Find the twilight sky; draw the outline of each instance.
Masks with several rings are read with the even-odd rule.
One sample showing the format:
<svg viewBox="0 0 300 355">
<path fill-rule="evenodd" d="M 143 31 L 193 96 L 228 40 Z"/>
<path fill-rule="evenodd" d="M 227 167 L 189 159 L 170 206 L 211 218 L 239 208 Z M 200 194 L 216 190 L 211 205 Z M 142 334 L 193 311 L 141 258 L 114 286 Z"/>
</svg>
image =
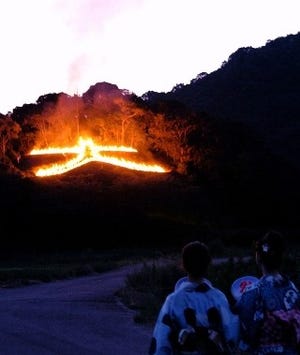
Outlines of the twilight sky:
<svg viewBox="0 0 300 355">
<path fill-rule="evenodd" d="M 0 0 L 0 44 L 1 48 L 0 71 L 0 112 L 4 114 L 26 103 L 35 103 L 39 96 L 50 93 L 64 92 L 72 95 L 76 93 L 80 95 L 97 82 L 106 81 L 140 95 L 149 90 L 169 92 L 176 84 L 182 83 L 187 84 L 201 72 L 211 72 L 219 68 L 223 62 L 240 47 L 259 47 L 265 45 L 267 41 L 290 34 L 297 34 L 300 30 L 299 14 L 300 0 L 106 0 Z"/>
</svg>

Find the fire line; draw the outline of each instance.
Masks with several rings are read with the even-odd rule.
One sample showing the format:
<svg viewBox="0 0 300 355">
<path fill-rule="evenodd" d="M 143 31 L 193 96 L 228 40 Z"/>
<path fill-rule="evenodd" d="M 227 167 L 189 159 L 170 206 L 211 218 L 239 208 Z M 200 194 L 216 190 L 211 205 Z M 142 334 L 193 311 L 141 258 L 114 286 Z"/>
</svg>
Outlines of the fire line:
<svg viewBox="0 0 300 355">
<path fill-rule="evenodd" d="M 55 163 L 43 168 L 39 168 L 35 171 L 35 175 L 41 177 L 62 174 L 93 161 L 106 163 L 134 170 L 149 172 L 164 173 L 170 171 L 157 164 L 138 163 L 127 159 L 107 155 L 107 154 L 104 155 L 100 152 L 118 152 L 135 153 L 139 152 L 135 148 L 123 146 L 108 145 L 108 146 L 99 145 L 95 144 L 91 138 L 84 138 L 80 137 L 76 146 L 68 147 L 52 147 L 41 149 L 33 149 L 28 155 L 32 155 L 65 154 L 69 153 L 78 155 L 74 158 L 69 160 L 64 163 Z"/>
</svg>

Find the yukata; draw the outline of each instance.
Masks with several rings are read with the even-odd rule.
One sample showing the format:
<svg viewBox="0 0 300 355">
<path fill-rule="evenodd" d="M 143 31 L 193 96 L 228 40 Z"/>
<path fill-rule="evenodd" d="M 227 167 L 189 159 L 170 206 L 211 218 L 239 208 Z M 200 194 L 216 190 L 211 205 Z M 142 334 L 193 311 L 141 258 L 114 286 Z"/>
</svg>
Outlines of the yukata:
<svg viewBox="0 0 300 355">
<path fill-rule="evenodd" d="M 176 284 L 174 292 L 168 295 L 163 304 L 154 327 L 152 339 L 149 354 L 152 355 L 197 354 L 208 354 L 208 352 L 201 351 L 199 349 L 186 349 L 178 347 L 178 341 L 183 330 L 191 330 L 196 332 L 200 329 L 209 329 L 211 320 L 209 314 L 209 310 L 215 310 L 220 317 L 219 327 L 225 341 L 234 346 L 237 343 L 239 335 L 239 318 L 231 312 L 229 303 L 224 293 L 218 289 L 213 287 L 209 280 L 204 279 L 199 283 L 189 281 L 186 277 Z M 205 331 L 202 335 L 205 336 Z"/>
<path fill-rule="evenodd" d="M 263 276 L 257 283 L 249 287 L 237 302 L 234 309 L 240 318 L 241 330 L 241 337 L 240 348 L 255 355 L 272 354 L 280 354 L 289 355 L 300 354 L 297 351 L 297 342 L 300 342 L 300 313 L 299 309 L 300 303 L 300 295 L 298 290 L 293 283 L 286 277 L 280 274 Z"/>
</svg>

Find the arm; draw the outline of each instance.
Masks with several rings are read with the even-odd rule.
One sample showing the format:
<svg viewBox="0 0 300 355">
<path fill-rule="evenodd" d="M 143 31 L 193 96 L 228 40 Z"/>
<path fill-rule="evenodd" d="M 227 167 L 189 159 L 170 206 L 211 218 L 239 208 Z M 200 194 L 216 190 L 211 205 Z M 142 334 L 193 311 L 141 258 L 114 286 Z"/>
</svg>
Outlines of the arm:
<svg viewBox="0 0 300 355">
<path fill-rule="evenodd" d="M 257 341 L 259 329 L 260 329 L 262 320 L 263 319 L 262 306 L 259 300 L 258 288 L 249 291 L 244 293 L 240 299 L 237 303 L 235 307 L 236 312 L 239 316 L 241 325 L 241 338 L 242 342 L 251 346 L 255 344 Z"/>
<path fill-rule="evenodd" d="M 159 313 L 157 320 L 155 324 L 149 352 L 149 355 L 174 355 L 175 353 L 174 346 L 175 348 L 175 341 L 177 341 L 178 332 L 170 314 L 170 306 L 171 302 L 169 296 L 165 301 Z"/>
<path fill-rule="evenodd" d="M 238 315 L 234 314 L 231 309 L 230 305 L 225 295 L 221 293 L 220 301 L 216 308 L 217 308 L 220 315 L 221 321 L 220 319 L 222 330 L 223 336 L 225 341 L 233 347 L 237 346 L 239 340 L 240 334 L 240 323 Z"/>
</svg>

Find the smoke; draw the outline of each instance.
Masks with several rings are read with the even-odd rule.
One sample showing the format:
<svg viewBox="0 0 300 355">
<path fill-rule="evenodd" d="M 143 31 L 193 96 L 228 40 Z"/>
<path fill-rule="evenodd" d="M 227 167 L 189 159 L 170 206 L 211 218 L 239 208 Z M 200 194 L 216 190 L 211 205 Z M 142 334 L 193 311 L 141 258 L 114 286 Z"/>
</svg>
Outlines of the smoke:
<svg viewBox="0 0 300 355">
<path fill-rule="evenodd" d="M 107 37 L 107 27 L 112 20 L 122 12 L 130 12 L 134 6 L 139 6 L 146 0 L 116 0 L 112 1 L 102 0 L 55 0 L 53 9 L 57 15 L 60 28 L 64 30 L 65 35 L 67 39 L 66 47 L 69 48 L 68 54 L 69 60 L 67 71 L 67 91 L 71 94 L 84 91 L 90 84 L 98 80 L 104 80 L 108 81 L 113 79 L 107 73 L 107 54 L 113 44 L 108 42 Z"/>
<path fill-rule="evenodd" d="M 138 6 L 146 0 L 116 0 L 112 1 L 102 0 L 56 0 L 56 7 L 66 23 L 76 34 L 79 38 L 94 33 L 99 33 L 110 19 L 122 11 L 127 11 L 134 6 Z"/>
<path fill-rule="evenodd" d="M 78 94 L 78 87 L 84 74 L 85 68 L 87 67 L 88 63 L 88 57 L 84 54 L 83 54 L 78 57 L 70 64 L 68 76 L 68 87 L 70 92 Z"/>
</svg>

